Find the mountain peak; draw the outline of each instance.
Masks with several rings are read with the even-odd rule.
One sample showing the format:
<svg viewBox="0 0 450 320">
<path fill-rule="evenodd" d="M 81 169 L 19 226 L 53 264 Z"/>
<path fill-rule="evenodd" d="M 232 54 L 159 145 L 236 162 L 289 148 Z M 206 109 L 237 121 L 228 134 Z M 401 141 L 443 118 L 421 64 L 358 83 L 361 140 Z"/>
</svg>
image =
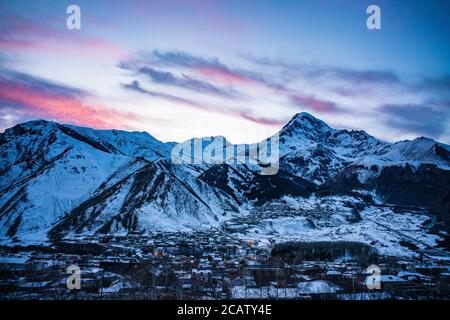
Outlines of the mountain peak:
<svg viewBox="0 0 450 320">
<path fill-rule="evenodd" d="M 312 120 L 316 120 L 320 121 L 320 120 L 309 113 L 307 112 L 301 112 L 296 114 L 295 114 L 292 119 L 292 120 L 295 119 L 301 119 L 308 118 Z"/>
<path fill-rule="evenodd" d="M 421 137 L 418 137 L 412 140 L 412 141 L 417 142 L 425 141 L 428 142 L 432 142 L 436 143 L 436 141 L 435 140 L 424 136 L 419 136 Z"/>
<path fill-rule="evenodd" d="M 21 125 L 21 126 L 34 124 L 35 125 L 43 125 L 48 124 L 55 123 L 54 121 L 43 119 L 34 119 L 32 120 L 25 121 L 16 125 Z"/>
<path fill-rule="evenodd" d="M 294 115 L 291 120 L 287 123 L 286 127 L 293 124 L 294 123 L 299 123 L 308 124 L 309 126 L 318 127 L 323 127 L 331 129 L 325 122 L 321 120 L 306 112 L 302 112 Z"/>
<path fill-rule="evenodd" d="M 18 136 L 26 134 L 30 132 L 34 132 L 37 130 L 41 131 L 43 130 L 45 131 L 55 127 L 57 124 L 56 122 L 40 119 L 36 119 L 38 120 L 32 120 L 21 123 L 18 124 L 12 127 L 5 130 L 4 133 L 5 135 Z"/>
<path fill-rule="evenodd" d="M 300 136 L 317 142 L 318 141 L 329 136 L 335 130 L 328 126 L 326 123 L 310 114 L 305 112 L 302 112 L 297 114 L 284 126 L 280 132 L 280 135 L 285 136 Z"/>
</svg>

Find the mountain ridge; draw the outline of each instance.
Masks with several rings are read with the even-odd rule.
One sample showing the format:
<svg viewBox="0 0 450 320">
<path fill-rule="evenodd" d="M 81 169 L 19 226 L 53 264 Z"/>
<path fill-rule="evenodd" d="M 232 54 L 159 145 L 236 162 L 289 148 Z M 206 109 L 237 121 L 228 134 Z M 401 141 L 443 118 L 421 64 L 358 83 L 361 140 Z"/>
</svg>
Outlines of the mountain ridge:
<svg viewBox="0 0 450 320">
<path fill-rule="evenodd" d="M 36 234 L 46 240 L 49 233 L 55 238 L 63 234 L 90 234 L 114 232 L 149 232 L 153 230 L 179 228 L 186 229 L 217 225 L 233 216 L 242 214 L 250 207 L 256 207 L 287 196 L 307 198 L 315 194 L 342 194 L 356 196 L 369 202 L 378 197 L 387 203 L 435 207 L 437 203 L 447 203 L 450 183 L 450 147 L 425 137 L 391 143 L 381 141 L 362 131 L 335 129 L 308 113 L 298 113 L 279 132 L 280 154 L 278 175 L 260 176 L 255 165 L 236 164 L 176 165 L 170 162 L 171 151 L 175 144 L 162 142 L 145 132 L 117 130 L 98 130 L 42 120 L 29 121 L 10 128 L 0 135 L 0 195 L 0 237 L 11 238 Z M 223 137 L 218 136 L 201 145 L 201 151 L 213 142 L 224 148 L 237 148 Z M 447 218 L 448 211 L 439 206 L 439 217 Z M 404 191 L 408 184 L 415 186 Z"/>
</svg>

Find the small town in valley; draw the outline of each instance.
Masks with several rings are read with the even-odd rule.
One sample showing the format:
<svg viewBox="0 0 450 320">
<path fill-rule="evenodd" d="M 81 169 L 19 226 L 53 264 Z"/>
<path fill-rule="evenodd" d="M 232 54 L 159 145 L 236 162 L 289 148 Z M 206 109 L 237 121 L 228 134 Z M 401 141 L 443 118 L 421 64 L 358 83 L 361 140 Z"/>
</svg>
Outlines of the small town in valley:
<svg viewBox="0 0 450 320">
<path fill-rule="evenodd" d="M 450 265 L 448 258 L 423 254 L 412 259 L 401 259 L 391 256 L 380 256 L 372 252 L 368 246 L 355 242 L 343 242 L 291 243 L 263 245 L 256 240 L 244 240 L 222 230 L 212 230 L 184 234 L 180 233 L 130 234 L 123 236 L 104 235 L 89 239 L 58 242 L 50 246 L 17 246 L 1 248 L 0 271 L 0 295 L 2 299 L 134 299 L 159 300 L 163 299 L 204 300 L 251 299 L 358 300 L 387 299 L 448 299 L 450 295 Z M 69 283 L 73 277 L 67 267 L 76 265 L 79 269 L 79 287 L 70 289 Z"/>
</svg>

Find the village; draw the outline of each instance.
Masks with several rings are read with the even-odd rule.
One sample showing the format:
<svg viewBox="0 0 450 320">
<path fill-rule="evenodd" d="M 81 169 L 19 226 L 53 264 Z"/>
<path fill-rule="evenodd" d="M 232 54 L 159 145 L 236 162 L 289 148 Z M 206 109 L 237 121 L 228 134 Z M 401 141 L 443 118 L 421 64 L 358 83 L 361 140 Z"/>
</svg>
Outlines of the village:
<svg viewBox="0 0 450 320">
<path fill-rule="evenodd" d="M 181 233 L 129 234 L 125 236 L 101 236 L 57 243 L 51 246 L 21 246 L 0 248 L 0 299 L 140 299 L 157 300 L 166 299 L 189 300 L 266 299 L 293 299 L 320 300 L 327 299 L 350 300 L 390 299 L 450 299 L 450 265 L 448 261 L 423 257 L 407 260 L 394 257 L 367 256 L 362 245 L 342 243 L 330 249 L 330 244 L 320 244 L 316 247 L 303 245 L 290 252 L 290 247 L 267 246 L 252 240 L 243 240 L 219 230 L 210 230 L 191 233 Z M 71 290 L 67 286 L 69 275 L 66 268 L 74 264 L 80 268 L 80 288 Z M 379 270 L 377 286 L 373 288 L 373 275 L 366 269 L 370 265 L 376 265 Z M 361 252 L 359 258 L 349 253 Z"/>
</svg>

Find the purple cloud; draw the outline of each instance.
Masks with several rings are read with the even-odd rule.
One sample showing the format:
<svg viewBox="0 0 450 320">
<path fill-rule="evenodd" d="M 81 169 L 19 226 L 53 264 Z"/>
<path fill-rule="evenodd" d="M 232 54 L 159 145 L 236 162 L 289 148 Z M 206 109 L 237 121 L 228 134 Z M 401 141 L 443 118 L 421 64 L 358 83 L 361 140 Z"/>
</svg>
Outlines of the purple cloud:
<svg viewBox="0 0 450 320">
<path fill-rule="evenodd" d="M 213 110 L 205 104 L 200 103 L 193 100 L 166 93 L 154 91 L 142 88 L 139 81 L 135 80 L 128 84 L 122 84 L 121 86 L 125 89 L 133 91 L 150 96 L 157 98 L 163 99 L 168 101 L 182 104 L 204 110 Z"/>
<path fill-rule="evenodd" d="M 79 56 L 91 58 L 95 56 L 118 58 L 124 55 L 124 50 L 115 44 L 103 39 L 91 36 L 85 33 L 69 33 L 68 30 L 51 26 L 56 22 L 46 18 L 45 23 L 19 15 L 5 8 L 0 7 L 0 47 L 5 51 L 19 53 L 26 51 L 33 52 L 40 52 L 62 54 L 75 54 Z M 78 50 L 72 50 L 75 46 Z"/>
<path fill-rule="evenodd" d="M 207 58 L 195 55 L 182 51 L 160 51 L 156 50 L 149 53 L 141 54 L 137 55 L 119 63 L 120 68 L 132 70 L 138 68 L 142 65 L 156 67 L 174 67 L 187 69 L 206 77 L 216 82 L 231 86 L 233 85 L 242 86 L 253 84 L 258 84 L 268 86 L 274 88 L 279 88 L 277 84 L 272 83 L 261 75 L 252 71 L 229 67 L 216 58 Z"/>
<path fill-rule="evenodd" d="M 304 108 L 318 112 L 323 113 L 338 112 L 339 110 L 335 103 L 319 99 L 313 96 L 301 95 L 292 95 L 290 98 L 293 104 L 299 107 Z"/>
<path fill-rule="evenodd" d="M 139 74 L 146 75 L 151 81 L 155 83 L 177 87 L 197 92 L 220 96 L 226 98 L 230 98 L 234 99 L 243 96 L 235 90 L 231 88 L 227 87 L 221 88 L 210 83 L 196 79 L 191 76 L 187 75 L 183 73 L 181 77 L 177 76 L 170 72 L 158 70 L 154 68 L 147 66 L 143 66 L 134 71 Z"/>
<path fill-rule="evenodd" d="M 441 106 L 447 109 L 440 109 L 435 106 L 418 104 L 407 104 L 403 105 L 395 104 L 389 104 L 383 105 L 380 109 L 383 113 L 384 119 L 384 123 L 389 126 L 408 133 L 412 132 L 418 135 L 423 135 L 429 137 L 439 137 L 446 131 L 446 125 L 450 120 L 450 103 L 448 102 Z"/>
<path fill-rule="evenodd" d="M 274 67 L 280 68 L 289 73 L 293 73 L 300 77 L 316 79 L 321 78 L 329 78 L 331 77 L 357 84 L 364 83 L 388 83 L 386 84 L 398 83 L 401 81 L 398 75 L 392 71 L 378 70 L 360 70 L 330 66 L 319 66 L 315 65 L 291 63 L 278 59 L 261 58 L 250 55 L 241 55 L 247 60 L 259 65 Z"/>
<path fill-rule="evenodd" d="M 266 125 L 280 125 L 286 122 L 284 121 L 268 118 L 255 116 L 250 110 L 242 108 L 239 110 L 237 110 L 225 107 L 215 106 L 203 103 L 193 100 L 189 99 L 166 93 L 154 91 L 142 88 L 142 87 L 138 81 L 134 80 L 129 84 L 123 84 L 121 85 L 124 89 L 136 92 L 156 98 L 162 99 L 182 105 L 206 111 L 214 112 L 224 114 L 226 115 L 239 117 L 250 121 L 256 123 Z"/>
</svg>

